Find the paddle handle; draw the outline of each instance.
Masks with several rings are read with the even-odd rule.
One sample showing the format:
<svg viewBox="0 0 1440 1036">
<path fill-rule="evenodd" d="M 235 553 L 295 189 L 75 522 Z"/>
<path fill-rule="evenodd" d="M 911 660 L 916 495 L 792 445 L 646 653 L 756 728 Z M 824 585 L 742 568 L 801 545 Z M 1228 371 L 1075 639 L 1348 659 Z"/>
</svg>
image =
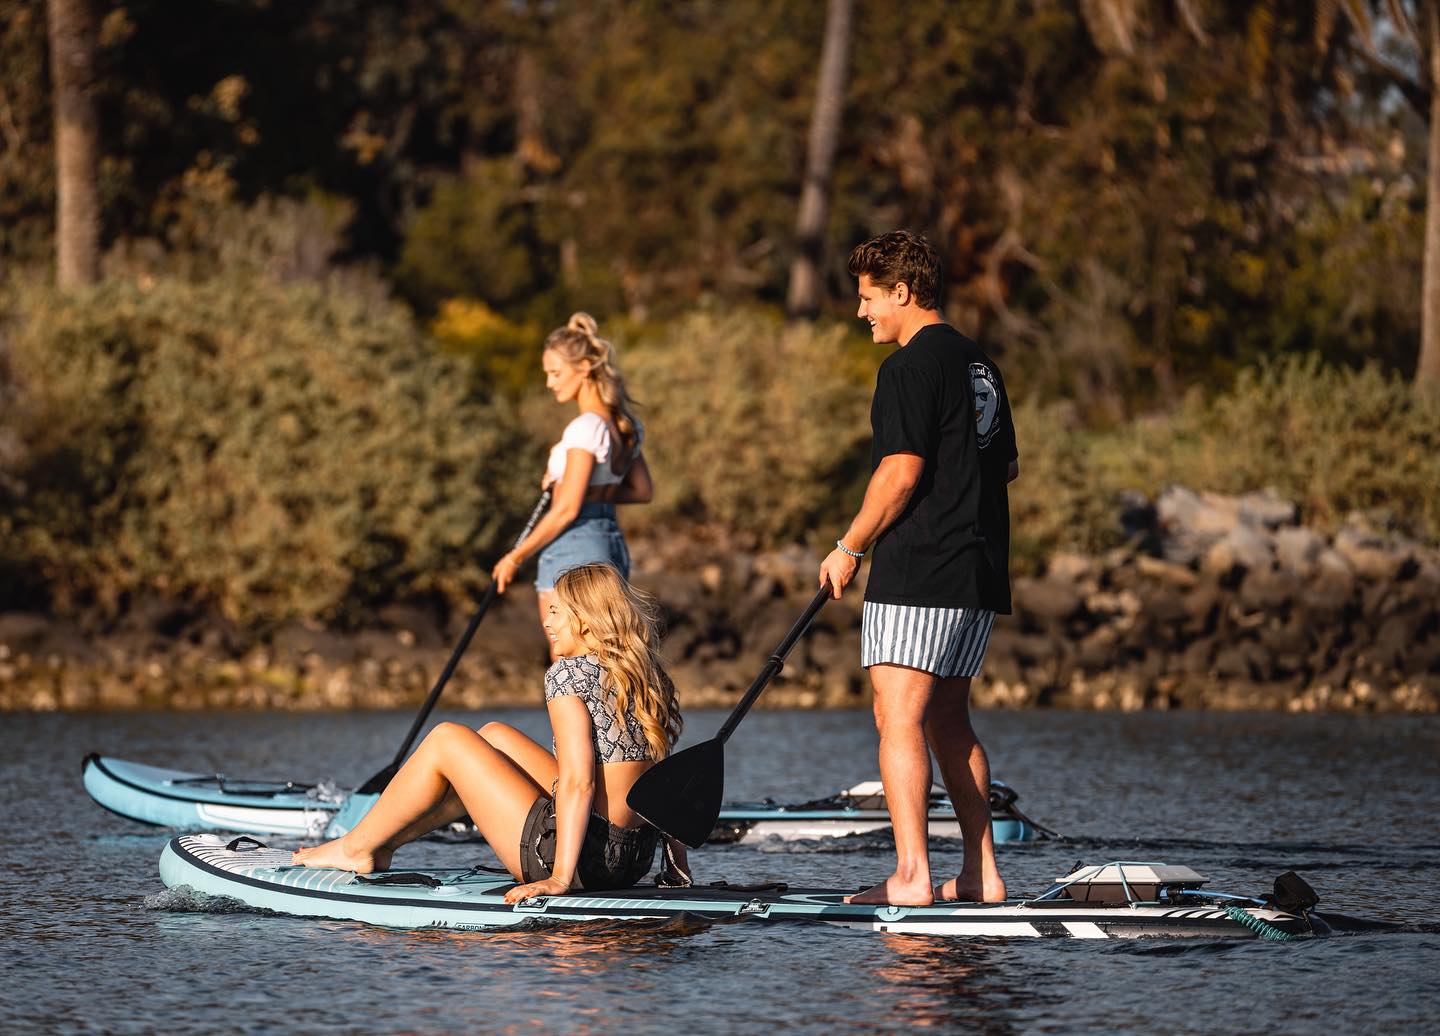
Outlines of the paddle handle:
<svg viewBox="0 0 1440 1036">
<path fill-rule="evenodd" d="M 498 591 L 493 581 L 485 592 L 475 612 L 420 711 L 415 718 L 399 750 L 390 764 L 372 778 L 359 790 L 363 793 L 373 793 L 384 788 L 407 756 L 420 730 L 428 719 L 445 687 L 466 650 L 485 615 L 498 596 Z M 549 506 L 553 492 L 548 486 L 540 495 L 524 527 L 514 542 L 516 547 L 527 538 Z"/>
<path fill-rule="evenodd" d="M 815 616 L 832 595 L 828 583 L 819 590 L 804 612 L 769 659 L 755 680 L 717 733 L 716 740 L 724 743 L 747 713 L 760 694 L 773 677 L 783 670 L 785 658 L 806 630 Z"/>
</svg>

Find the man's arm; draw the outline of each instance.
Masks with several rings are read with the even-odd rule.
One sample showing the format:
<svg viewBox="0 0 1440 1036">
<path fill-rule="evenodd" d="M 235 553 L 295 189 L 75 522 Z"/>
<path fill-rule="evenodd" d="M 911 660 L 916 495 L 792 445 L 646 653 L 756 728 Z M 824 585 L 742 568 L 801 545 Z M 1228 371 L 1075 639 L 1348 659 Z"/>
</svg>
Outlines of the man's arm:
<svg viewBox="0 0 1440 1036">
<path fill-rule="evenodd" d="M 895 453 L 883 457 L 868 483 L 861 508 L 841 541 L 852 551 L 864 554 L 875 541 L 904 511 L 923 473 L 925 459 L 913 453 Z M 830 584 L 834 599 L 839 599 L 844 588 L 853 580 L 860 561 L 836 547 L 822 563 L 819 576 L 821 585 Z"/>
<path fill-rule="evenodd" d="M 1020 469 L 1019 468 L 1018 458 L 1011 460 L 1007 470 L 1006 479 L 1007 483 L 1012 482 L 1018 478 Z"/>
</svg>

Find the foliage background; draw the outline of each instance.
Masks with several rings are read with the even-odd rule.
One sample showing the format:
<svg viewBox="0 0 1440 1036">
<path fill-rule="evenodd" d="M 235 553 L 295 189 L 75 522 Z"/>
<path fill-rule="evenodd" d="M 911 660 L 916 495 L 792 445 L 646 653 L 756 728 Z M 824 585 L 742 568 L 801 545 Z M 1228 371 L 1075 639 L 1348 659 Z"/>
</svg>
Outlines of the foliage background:
<svg viewBox="0 0 1440 1036">
<path fill-rule="evenodd" d="M 533 492 L 542 448 L 562 418 L 539 390 L 538 343 L 575 308 L 596 313 L 645 409 L 659 496 L 626 521 L 682 538 L 696 523 L 722 528 L 748 547 L 831 538 L 857 500 L 866 470 L 868 388 L 881 355 L 857 332 L 844 260 L 851 243 L 898 225 L 925 231 L 948 260 L 947 316 L 995 355 L 1016 398 L 1023 471 L 1014 499 L 1017 553 L 1030 566 L 1062 545 L 1096 549 L 1115 542 L 1114 494 L 1177 483 L 1231 491 L 1270 485 L 1300 501 L 1309 520 L 1334 525 L 1352 508 L 1385 507 L 1411 535 L 1438 538 L 1435 399 L 1408 388 L 1418 333 L 1426 126 L 1354 58 L 1332 5 L 1301 3 L 1123 4 L 1128 46 L 1109 35 L 1090 0 L 859 5 L 826 248 L 827 312 L 815 323 L 787 324 L 781 315 L 825 5 L 611 0 L 582 5 L 480 0 L 99 2 L 104 284 L 80 298 L 52 291 L 54 171 L 43 2 L 0 0 L 0 604 L 112 615 L 148 595 L 179 597 L 254 624 L 298 616 L 343 623 L 388 600 L 473 591 Z"/>
</svg>

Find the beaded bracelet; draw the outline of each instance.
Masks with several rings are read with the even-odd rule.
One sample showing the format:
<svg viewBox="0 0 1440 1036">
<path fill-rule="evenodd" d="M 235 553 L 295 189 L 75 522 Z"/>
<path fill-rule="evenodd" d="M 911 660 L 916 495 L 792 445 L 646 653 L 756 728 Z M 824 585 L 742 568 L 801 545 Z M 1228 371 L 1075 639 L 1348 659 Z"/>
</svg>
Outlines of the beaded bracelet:
<svg viewBox="0 0 1440 1036">
<path fill-rule="evenodd" d="M 857 560 L 862 559 L 865 555 L 864 551 L 857 552 L 848 547 L 841 539 L 837 539 L 836 544 L 837 548 L 847 555 Z"/>
</svg>

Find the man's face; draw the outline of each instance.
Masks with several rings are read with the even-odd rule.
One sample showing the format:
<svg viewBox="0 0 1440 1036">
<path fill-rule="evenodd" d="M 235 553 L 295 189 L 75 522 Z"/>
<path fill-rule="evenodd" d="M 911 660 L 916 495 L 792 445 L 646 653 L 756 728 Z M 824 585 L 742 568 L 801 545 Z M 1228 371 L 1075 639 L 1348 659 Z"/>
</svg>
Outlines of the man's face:
<svg viewBox="0 0 1440 1036">
<path fill-rule="evenodd" d="M 903 283 L 897 283 L 894 289 L 888 291 L 872 282 L 868 274 L 860 274 L 858 282 L 858 293 L 860 301 L 857 315 L 870 323 L 873 341 L 878 344 L 898 342 L 903 318 L 902 309 L 909 296 L 908 287 Z"/>
</svg>

